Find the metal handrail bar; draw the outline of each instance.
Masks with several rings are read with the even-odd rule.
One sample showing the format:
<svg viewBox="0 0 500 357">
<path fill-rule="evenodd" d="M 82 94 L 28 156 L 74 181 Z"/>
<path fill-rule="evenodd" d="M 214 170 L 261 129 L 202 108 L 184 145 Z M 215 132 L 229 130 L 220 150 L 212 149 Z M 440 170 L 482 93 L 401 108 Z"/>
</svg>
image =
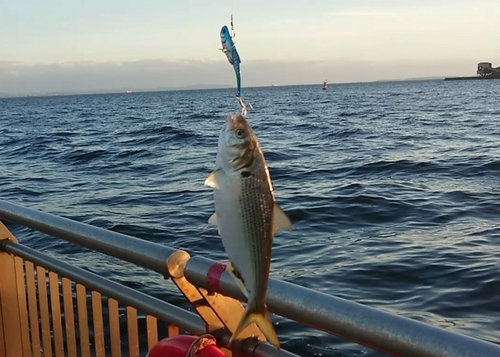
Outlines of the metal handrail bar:
<svg viewBox="0 0 500 357">
<path fill-rule="evenodd" d="M 435 327 L 410 319 L 377 310 L 373 308 L 274 279 L 270 279 L 267 300 L 269 310 L 286 317 L 384 352 L 407 357 L 477 357 L 500 357 L 500 346 L 495 344 Z M 34 229 L 128 261 L 156 271 L 167 276 L 166 261 L 171 249 L 160 245 L 74 221 L 23 207 L 0 200 L 0 218 L 29 227 Z M 187 279 L 196 286 L 212 289 L 207 280 L 211 267 L 218 263 L 212 260 L 197 256 L 189 259 L 184 270 Z M 219 277 L 218 286 L 223 294 L 245 301 L 235 282 L 225 271 Z"/>
<path fill-rule="evenodd" d="M 367 306 L 276 279 L 270 279 L 267 296 L 267 303 L 270 310 L 279 315 L 327 332 L 337 335 L 343 338 L 395 356 L 416 357 L 500 357 L 500 349 L 499 345 L 436 327 L 411 319 L 372 308 Z M 213 289 L 213 279 L 206 279 L 215 262 L 201 256 L 193 256 L 187 262 L 184 271 L 185 276 L 193 285 L 208 289 Z M 218 293 L 244 301 L 246 299 L 230 274 L 225 270 L 218 279 Z"/>
<path fill-rule="evenodd" d="M 166 264 L 168 257 L 177 250 L 175 249 L 127 235 L 111 231 L 48 213 L 39 211 L 0 200 L 0 218 L 65 240 L 135 264 L 157 272 L 163 275 L 168 274 Z"/>
<path fill-rule="evenodd" d="M 39 252 L 21 244 L 6 240 L 0 240 L 0 249 L 49 270 L 83 285 L 88 289 L 93 290 L 127 305 L 132 306 L 143 312 L 156 317 L 161 320 L 194 334 L 201 335 L 206 333 L 206 324 L 198 315 L 156 298 L 115 282 L 111 281 L 96 274 L 74 266 Z M 250 340 L 242 345 L 244 352 L 259 357 L 297 357 L 296 355 L 284 350 L 278 350 L 267 343 Z M 228 346 L 230 336 L 228 332 L 218 332 L 218 338 Z"/>
</svg>

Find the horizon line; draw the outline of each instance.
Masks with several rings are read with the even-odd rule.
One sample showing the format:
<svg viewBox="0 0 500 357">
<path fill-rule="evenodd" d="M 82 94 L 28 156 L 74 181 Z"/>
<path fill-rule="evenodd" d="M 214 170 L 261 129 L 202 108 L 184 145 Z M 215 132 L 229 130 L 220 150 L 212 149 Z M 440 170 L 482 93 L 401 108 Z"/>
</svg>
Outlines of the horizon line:
<svg viewBox="0 0 500 357">
<path fill-rule="evenodd" d="M 0 99 L 15 98 L 38 97 L 72 96 L 83 95 L 116 94 L 151 93 L 157 92 L 209 90 L 235 89 L 234 85 L 218 84 L 196 84 L 180 87 L 141 88 L 129 88 L 96 90 L 82 90 L 58 92 L 45 92 L 31 93 L 27 92 L 15 93 L 0 93 Z M 362 84 L 392 82 L 444 80 L 445 76 L 431 76 L 429 77 L 422 77 L 399 79 L 385 79 L 364 81 L 342 82 L 328 82 L 329 85 Z M 246 89 L 259 88 L 284 87 L 299 86 L 312 86 L 317 85 L 321 87 L 322 83 L 313 83 L 289 84 L 274 84 L 268 85 L 246 86 L 241 87 Z"/>
</svg>

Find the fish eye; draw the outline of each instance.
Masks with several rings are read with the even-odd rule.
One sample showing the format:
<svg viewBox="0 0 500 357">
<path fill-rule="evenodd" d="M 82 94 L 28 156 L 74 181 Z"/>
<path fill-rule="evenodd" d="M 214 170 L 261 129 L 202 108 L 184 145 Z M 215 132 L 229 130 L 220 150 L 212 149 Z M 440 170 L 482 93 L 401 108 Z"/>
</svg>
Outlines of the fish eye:
<svg viewBox="0 0 500 357">
<path fill-rule="evenodd" d="M 236 137 L 240 139 L 242 139 L 244 136 L 244 130 L 240 129 L 237 129 L 235 132 Z"/>
</svg>

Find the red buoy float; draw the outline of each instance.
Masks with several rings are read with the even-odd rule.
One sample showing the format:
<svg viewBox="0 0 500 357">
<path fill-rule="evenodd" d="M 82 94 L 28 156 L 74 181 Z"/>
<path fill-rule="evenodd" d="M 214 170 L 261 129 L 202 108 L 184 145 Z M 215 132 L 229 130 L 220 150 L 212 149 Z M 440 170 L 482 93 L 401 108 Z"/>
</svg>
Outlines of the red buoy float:
<svg viewBox="0 0 500 357">
<path fill-rule="evenodd" d="M 151 348 L 146 357 L 227 357 L 216 345 L 216 341 L 214 337 L 210 335 L 195 336 L 189 335 L 178 335 L 170 337 L 161 340 Z"/>
</svg>

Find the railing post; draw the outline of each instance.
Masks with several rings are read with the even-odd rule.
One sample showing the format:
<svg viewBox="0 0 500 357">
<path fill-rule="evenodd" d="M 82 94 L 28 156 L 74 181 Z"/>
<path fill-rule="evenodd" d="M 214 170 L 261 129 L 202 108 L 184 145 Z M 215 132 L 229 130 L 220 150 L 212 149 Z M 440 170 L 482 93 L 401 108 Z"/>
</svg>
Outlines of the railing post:
<svg viewBox="0 0 500 357">
<path fill-rule="evenodd" d="M 17 240 L 0 220 L 0 331 L 3 335 L 0 338 L 0 355 L 12 357 L 27 357 L 31 355 L 26 305 L 26 297 L 21 294 L 24 292 L 24 269 L 21 261 L 16 261 L 16 257 L 2 250 L 4 241 L 10 241 L 17 242 Z M 24 302 L 24 306 L 20 305 Z"/>
</svg>

